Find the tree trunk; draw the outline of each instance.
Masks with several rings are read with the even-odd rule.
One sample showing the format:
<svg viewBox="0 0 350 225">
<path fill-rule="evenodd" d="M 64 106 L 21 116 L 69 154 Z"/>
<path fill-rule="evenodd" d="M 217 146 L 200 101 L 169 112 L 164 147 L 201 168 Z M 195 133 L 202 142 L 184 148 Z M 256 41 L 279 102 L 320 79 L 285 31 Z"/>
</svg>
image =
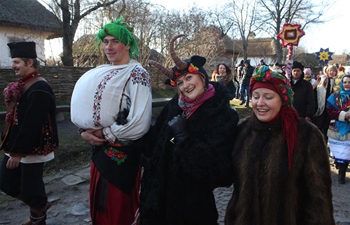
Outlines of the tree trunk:
<svg viewBox="0 0 350 225">
<path fill-rule="evenodd" d="M 73 64 L 72 47 L 73 43 L 72 41 L 68 41 L 72 39 L 72 37 L 69 37 L 69 35 L 67 31 L 64 31 L 63 40 L 63 56 L 61 58 L 62 62 L 64 66 L 71 66 L 75 65 Z"/>
</svg>

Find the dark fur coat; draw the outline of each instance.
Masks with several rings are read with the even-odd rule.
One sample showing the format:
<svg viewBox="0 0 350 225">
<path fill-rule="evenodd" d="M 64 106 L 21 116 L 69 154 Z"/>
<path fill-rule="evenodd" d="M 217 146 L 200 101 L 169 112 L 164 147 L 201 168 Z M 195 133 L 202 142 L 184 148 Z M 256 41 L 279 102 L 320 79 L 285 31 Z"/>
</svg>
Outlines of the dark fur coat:
<svg viewBox="0 0 350 225">
<path fill-rule="evenodd" d="M 281 120 L 274 123 L 260 123 L 255 115 L 239 124 L 239 129 L 232 156 L 234 168 L 234 191 L 227 208 L 225 221 L 225 225 L 334 225 L 331 185 L 332 185 L 328 152 L 324 139 L 320 131 L 312 124 L 302 119 L 298 124 L 298 138 L 297 145 L 294 151 L 292 168 L 288 172 L 288 163 L 287 146 L 281 130 Z"/>
<path fill-rule="evenodd" d="M 157 119 L 155 126 L 152 128 L 153 146 L 152 150 L 144 155 L 144 173 L 142 178 L 140 216 L 142 225 L 192 225 L 197 224 L 216 225 L 218 216 L 213 191 L 215 187 L 226 186 L 232 184 L 232 173 L 230 157 L 233 145 L 232 141 L 239 118 L 237 112 L 229 106 L 227 89 L 218 83 L 212 83 L 215 88 L 215 95 L 203 103 L 192 115 L 187 121 L 188 138 L 183 142 L 173 144 L 170 140 L 173 136 L 172 132 L 167 123 L 174 117 L 182 113 L 181 109 L 178 105 L 178 94 L 166 105 Z"/>
</svg>

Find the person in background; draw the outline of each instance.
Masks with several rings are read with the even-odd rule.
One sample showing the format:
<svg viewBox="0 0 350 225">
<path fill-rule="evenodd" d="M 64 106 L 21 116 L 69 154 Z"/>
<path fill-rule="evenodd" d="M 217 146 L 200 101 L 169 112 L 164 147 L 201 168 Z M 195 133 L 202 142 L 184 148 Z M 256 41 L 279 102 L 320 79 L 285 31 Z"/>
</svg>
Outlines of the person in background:
<svg viewBox="0 0 350 225">
<path fill-rule="evenodd" d="M 213 72 L 211 81 L 222 83 L 221 84 L 224 86 L 228 89 L 229 95 L 229 99 L 232 100 L 235 96 L 236 88 L 234 83 L 232 79 L 232 74 L 231 70 L 226 64 L 222 63 L 220 64 L 218 64 Z"/>
<path fill-rule="evenodd" d="M 90 212 L 92 223 L 94 225 L 131 224 L 135 221 L 135 215 L 139 206 L 140 177 L 141 171 L 140 160 L 142 145 L 141 146 L 142 137 L 148 132 L 151 123 L 152 107 L 151 80 L 147 71 L 134 58 L 139 55 L 138 47 L 131 28 L 123 21 L 123 17 L 120 18 L 103 26 L 96 35 L 97 45 L 102 42 L 105 53 L 110 63 L 99 66 L 86 72 L 77 82 L 74 88 L 71 100 L 71 119 L 74 124 L 79 127 L 81 138 L 92 145 L 90 191 Z"/>
<path fill-rule="evenodd" d="M 243 78 L 244 66 L 244 60 L 241 60 L 239 64 L 238 63 L 237 68 L 238 78 L 240 82 Z"/>
<path fill-rule="evenodd" d="M 327 147 L 321 132 L 312 124 L 299 117 L 297 111 L 292 107 L 293 101 L 293 92 L 287 78 L 281 74 L 272 71 L 267 67 L 259 67 L 251 80 L 250 89 L 252 100 L 252 114 L 238 125 L 238 134 L 232 138 L 234 143 L 231 159 L 233 166 L 233 193 L 227 207 L 225 218 L 225 225 L 254 225 L 258 224 L 271 225 L 296 225 L 305 224 L 334 225 L 332 198 L 332 184 Z"/>
<path fill-rule="evenodd" d="M 345 74 L 350 74 L 350 66 L 348 66 L 345 70 Z"/>
<path fill-rule="evenodd" d="M 257 68 L 261 66 L 267 66 L 267 65 L 262 57 L 259 62 L 259 66 L 258 64 Z"/>
<path fill-rule="evenodd" d="M 207 73 L 203 67 L 206 62 L 206 58 L 196 55 L 184 60 L 180 59 L 174 51 L 174 43 L 176 39 L 185 35 L 178 35 L 172 38 L 169 51 L 175 64 L 172 69 L 168 69 L 153 60 L 149 63 L 155 66 L 170 79 L 176 83 L 178 93 L 164 107 L 151 130 L 150 138 L 151 144 L 149 151 L 144 153 L 144 171 L 141 188 L 140 225 L 167 225 L 171 224 L 182 225 L 204 224 L 209 225 L 217 225 L 218 215 L 213 192 L 214 188 L 230 185 L 232 183 L 230 154 L 233 146 L 232 138 L 235 134 L 239 118 L 237 112 L 229 105 L 229 98 L 226 88 L 216 82 L 209 82 Z"/>
<path fill-rule="evenodd" d="M 274 66 L 270 66 L 270 70 L 271 70 L 275 72 L 283 74 L 284 71 L 283 70 L 280 66 L 281 65 L 277 62 L 272 65 Z"/>
<path fill-rule="evenodd" d="M 304 67 L 301 62 L 295 61 L 294 60 L 292 67 L 292 74 L 290 75 L 291 79 L 290 81 L 292 89 L 294 93 L 294 99 L 293 106 L 296 110 L 298 112 L 299 116 L 310 122 L 312 117 L 315 113 L 315 100 L 313 90 L 311 83 L 305 80 L 304 79 L 304 72 L 303 74 Z"/>
<path fill-rule="evenodd" d="M 24 202 L 30 209 L 30 218 L 22 224 L 27 225 L 35 224 L 42 225 L 46 224 L 47 211 L 52 204 L 48 201 L 43 180 L 44 163 L 54 159 L 54 151 L 58 149 L 59 143 L 56 120 L 56 105 L 54 93 L 51 87 L 48 83 L 39 73 L 35 42 L 19 42 L 7 44 L 10 49 L 12 61 L 12 68 L 18 78 L 17 82 L 10 83 L 4 90 L 5 103 L 7 110 L 7 114 L 5 120 L 6 125 L 2 137 L 2 143 L 0 149 L 5 152 L 0 169 L 0 188 L 3 192 Z"/>
<path fill-rule="evenodd" d="M 245 60 L 244 63 L 245 69 L 244 67 L 243 78 L 241 84 L 240 90 L 241 100 L 240 105 L 247 104 L 244 106 L 249 107 L 249 101 L 250 103 L 249 94 L 249 86 L 250 78 L 251 78 L 254 71 L 254 67 L 250 65 L 250 60 Z"/>
<path fill-rule="evenodd" d="M 333 89 L 334 93 L 335 92 L 340 90 L 340 84 L 342 77 L 345 73 L 345 68 L 342 66 L 341 65 L 338 69 L 337 75 L 334 80 L 336 81 L 334 81 L 335 83 Z"/>
<path fill-rule="evenodd" d="M 239 64 L 237 66 L 236 72 L 236 76 L 238 83 L 238 87 L 236 91 L 236 99 L 241 99 L 240 93 L 241 91 L 241 86 L 243 77 L 244 67 L 245 69 L 244 64 L 244 60 L 241 60 Z"/>
<path fill-rule="evenodd" d="M 240 84 L 238 74 L 237 69 L 235 66 L 233 73 L 233 80 L 235 87 L 235 94 L 234 98 L 239 99 L 240 99 Z"/>
<path fill-rule="evenodd" d="M 311 83 L 312 87 L 316 82 L 316 81 L 313 76 L 312 71 L 310 68 L 305 68 L 304 71 L 304 80 L 305 80 Z"/>
<path fill-rule="evenodd" d="M 312 121 L 321 131 L 324 135 L 324 137 L 327 143 L 328 138 L 327 135 L 327 131 L 329 127 L 330 121 L 331 120 L 327 112 L 326 107 L 326 103 L 328 98 L 333 92 L 334 82 L 334 78 L 335 78 L 337 74 L 337 70 L 336 66 L 328 66 L 326 69 L 326 74 L 321 76 L 317 80 L 315 84 L 313 85 L 317 87 L 314 89 L 316 105 L 316 112 L 314 116 L 312 117 Z"/>
<path fill-rule="evenodd" d="M 350 75 L 346 74 L 342 78 L 340 84 L 340 90 L 336 92 L 329 96 L 326 107 L 329 115 L 332 121 L 330 125 L 327 133 L 330 151 L 335 159 L 335 163 L 338 170 L 338 180 L 339 184 L 345 184 L 345 179 L 346 171 L 348 167 L 350 160 L 350 110 L 349 112 L 350 104 Z"/>
</svg>

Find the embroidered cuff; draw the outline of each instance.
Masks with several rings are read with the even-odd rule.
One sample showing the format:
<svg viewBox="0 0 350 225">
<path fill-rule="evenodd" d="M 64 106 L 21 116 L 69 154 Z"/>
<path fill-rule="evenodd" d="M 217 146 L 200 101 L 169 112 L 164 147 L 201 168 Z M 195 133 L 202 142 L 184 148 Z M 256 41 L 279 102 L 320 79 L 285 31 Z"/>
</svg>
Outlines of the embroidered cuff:
<svg viewBox="0 0 350 225">
<path fill-rule="evenodd" d="M 78 128 L 78 132 L 81 136 L 81 133 L 85 132 L 87 130 L 80 128 Z"/>
<path fill-rule="evenodd" d="M 342 111 L 339 113 L 338 120 L 343 122 L 347 121 L 345 119 L 345 115 L 348 113 L 344 111 Z"/>
<path fill-rule="evenodd" d="M 105 139 L 109 142 L 113 143 L 115 142 L 117 138 L 116 137 L 112 132 L 110 127 L 107 127 L 102 129 L 102 133 Z"/>
</svg>

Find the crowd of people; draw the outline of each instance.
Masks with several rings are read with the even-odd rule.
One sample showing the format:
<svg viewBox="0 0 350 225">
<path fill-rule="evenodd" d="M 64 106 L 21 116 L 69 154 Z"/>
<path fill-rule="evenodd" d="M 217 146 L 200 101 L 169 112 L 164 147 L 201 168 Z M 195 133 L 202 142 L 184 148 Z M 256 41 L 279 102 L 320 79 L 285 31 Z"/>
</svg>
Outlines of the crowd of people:
<svg viewBox="0 0 350 225">
<path fill-rule="evenodd" d="M 130 26 L 120 18 L 104 25 L 96 36 L 97 43 L 102 45 L 109 64 L 102 65 L 88 71 L 76 82 L 71 99 L 71 120 L 78 128 L 81 138 L 91 145 L 90 190 L 90 217 L 93 225 L 193 225 L 200 224 L 217 225 L 218 215 L 213 190 L 218 187 L 227 187 L 233 185 L 234 189 L 226 210 L 225 225 L 247 225 L 251 224 L 288 225 L 306 224 L 333 225 L 332 184 L 329 158 L 334 157 L 338 171 L 338 183 L 344 184 L 350 157 L 350 72 L 343 67 L 329 66 L 317 76 L 300 62 L 293 61 L 291 73 L 287 75 L 282 65 L 275 63 L 269 67 L 262 58 L 255 68 L 248 59 L 242 60 L 234 69 L 222 62 L 216 66 L 210 79 L 204 66 L 207 60 L 204 56 L 193 55 L 181 60 L 176 54 L 174 44 L 183 34 L 174 36 L 170 41 L 169 50 L 174 66 L 168 69 L 156 61 L 149 61 L 150 65 L 156 67 L 178 91 L 161 111 L 154 124 L 151 124 L 152 104 L 151 75 L 135 58 L 139 55 L 138 47 Z M 59 147 L 55 114 L 55 98 L 49 83 L 38 74 L 35 46 L 33 42 L 8 43 L 12 59 L 12 65 L 18 80 L 8 85 L 4 91 L 5 103 L 7 107 L 6 126 L 2 135 L 1 150 L 6 152 L 0 167 L 0 188 L 3 192 L 24 202 L 30 209 L 30 217 L 23 225 L 46 225 L 47 210 L 52 206 L 47 200 L 43 179 L 44 163 L 54 158 L 54 151 Z M 229 102 L 236 97 L 241 104 L 251 108 L 251 115 L 242 119 Z"/>
</svg>

